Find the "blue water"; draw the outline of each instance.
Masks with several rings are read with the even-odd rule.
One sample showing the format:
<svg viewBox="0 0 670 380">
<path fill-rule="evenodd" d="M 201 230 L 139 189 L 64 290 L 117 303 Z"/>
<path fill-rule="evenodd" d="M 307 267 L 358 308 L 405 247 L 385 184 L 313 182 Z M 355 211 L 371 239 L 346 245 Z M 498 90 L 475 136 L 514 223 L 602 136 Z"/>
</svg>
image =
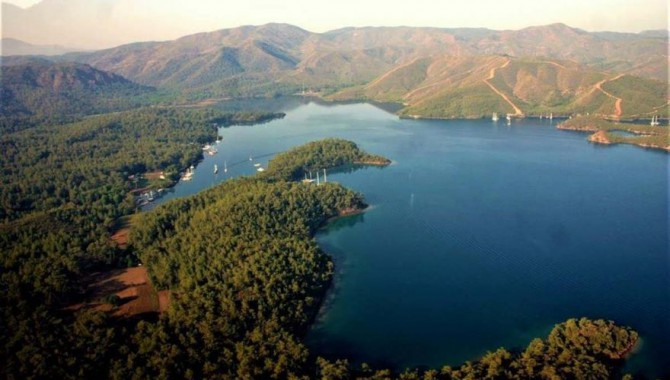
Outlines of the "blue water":
<svg viewBox="0 0 670 380">
<path fill-rule="evenodd" d="M 325 105 L 295 101 L 280 106 L 289 111 L 284 119 L 256 126 L 221 128 L 223 139 L 216 156 L 208 157 L 197 167 L 194 181 L 181 184 L 160 201 L 193 193 L 234 176 L 255 174 L 254 162 L 267 168 L 267 161 L 279 151 L 326 136 L 352 139 L 366 150 L 392 158 L 392 166 L 329 174 L 329 179 L 364 193 L 372 208 L 364 214 L 335 222 L 316 237 L 323 249 L 334 257 L 337 269 L 333 288 L 305 341 L 314 353 L 400 367 L 456 365 L 502 346 L 518 349 L 527 345 L 533 337 L 544 337 L 555 324 L 572 317 L 606 318 L 636 328 L 644 339 L 639 353 L 629 362 L 628 369 L 658 376 L 669 373 L 665 358 L 670 357 L 670 264 L 668 244 L 668 155 L 624 145 L 605 147 L 588 144 L 584 134 L 558 130 L 546 120 L 515 121 L 510 127 L 488 121 L 406 121 L 369 104 Z M 215 162 L 221 170 L 226 160 L 230 172 L 212 174 Z"/>
</svg>

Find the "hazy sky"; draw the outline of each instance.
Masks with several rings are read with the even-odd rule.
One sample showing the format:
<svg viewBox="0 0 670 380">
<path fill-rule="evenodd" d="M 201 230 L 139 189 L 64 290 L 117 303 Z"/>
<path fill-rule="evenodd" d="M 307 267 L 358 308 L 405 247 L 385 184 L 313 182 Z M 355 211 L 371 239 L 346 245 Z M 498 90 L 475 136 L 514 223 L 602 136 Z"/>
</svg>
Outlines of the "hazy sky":
<svg viewBox="0 0 670 380">
<path fill-rule="evenodd" d="M 394 26 L 398 25 L 448 27 L 484 27 L 492 29 L 518 29 L 529 26 L 560 22 L 590 31 L 621 31 L 638 32 L 642 30 L 668 28 L 668 13 L 667 0 L 513 0 L 509 1 L 493 0 L 382 0 L 159 0 L 86 0 L 90 4 L 103 4 L 105 15 L 98 15 L 98 22 L 110 24 L 105 27 L 115 32 L 118 41 L 105 41 L 100 43 L 111 44 L 122 41 L 171 39 L 188 34 L 250 24 L 262 24 L 270 22 L 283 22 L 293 24 L 314 32 L 321 32 L 347 26 Z M 3 0 L 24 7 L 32 5 L 40 0 Z M 63 2 L 71 0 L 57 0 Z"/>
</svg>

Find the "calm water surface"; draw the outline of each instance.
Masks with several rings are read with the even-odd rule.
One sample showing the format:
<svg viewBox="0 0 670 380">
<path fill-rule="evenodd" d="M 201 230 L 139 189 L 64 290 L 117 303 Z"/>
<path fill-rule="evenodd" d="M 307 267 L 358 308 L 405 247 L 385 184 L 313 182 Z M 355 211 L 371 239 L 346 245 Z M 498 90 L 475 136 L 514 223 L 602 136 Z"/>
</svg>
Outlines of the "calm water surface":
<svg viewBox="0 0 670 380">
<path fill-rule="evenodd" d="M 326 137 L 341 137 L 355 141 L 366 150 L 395 160 L 389 168 L 368 168 L 346 173 L 330 173 L 329 179 L 364 193 L 373 208 L 361 215 L 336 221 L 316 237 L 324 250 L 333 256 L 338 267 L 333 288 L 305 342 L 318 354 L 398 367 L 456 365 L 502 346 L 523 348 L 534 337 L 545 336 L 556 323 L 578 316 L 610 319 L 636 328 L 644 337 L 640 352 L 630 361 L 628 369 L 658 376 L 669 373 L 666 358 L 670 356 L 670 263 L 668 245 L 668 155 L 629 146 L 601 147 L 588 144 L 583 134 L 555 129 L 548 121 L 531 120 L 517 121 L 511 127 L 486 121 L 406 121 L 369 104 L 325 105 L 289 100 L 275 107 L 288 113 L 286 118 L 261 125 L 222 128 L 218 155 L 206 158 L 196 169 L 194 181 L 179 184 L 161 201 L 194 193 L 234 176 L 255 174 L 255 162 L 265 167 L 272 155 L 308 141 Z M 221 106 L 244 108 L 249 105 L 228 103 Z M 213 164 L 219 164 L 220 174 L 213 175 Z M 230 170 L 223 174 L 224 161 Z"/>
</svg>

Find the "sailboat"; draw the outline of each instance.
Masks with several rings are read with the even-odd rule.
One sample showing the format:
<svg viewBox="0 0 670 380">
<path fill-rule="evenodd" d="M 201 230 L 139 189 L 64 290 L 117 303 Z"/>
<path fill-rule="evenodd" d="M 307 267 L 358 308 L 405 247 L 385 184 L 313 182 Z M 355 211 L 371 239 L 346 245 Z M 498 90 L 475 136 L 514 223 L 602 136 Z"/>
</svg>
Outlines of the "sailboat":
<svg viewBox="0 0 670 380">
<path fill-rule="evenodd" d="M 498 114 L 494 112 L 492 115 L 492 121 L 498 121 L 499 119 Z"/>
<path fill-rule="evenodd" d="M 182 181 L 191 181 L 193 176 L 193 166 L 191 166 L 191 168 L 186 171 L 182 177 Z"/>
<path fill-rule="evenodd" d="M 651 117 L 653 118 L 652 119 L 650 125 L 652 126 L 656 126 L 660 125 L 659 120 L 658 122 L 658 117 L 659 116 L 655 115 Z"/>
<path fill-rule="evenodd" d="M 214 164 L 214 174 L 217 174 L 218 172 L 218 168 L 217 164 Z"/>
<path fill-rule="evenodd" d="M 227 164 L 225 160 L 224 162 L 224 173 L 228 172 L 227 171 Z"/>
<path fill-rule="evenodd" d="M 553 113 L 550 113 L 549 118 L 549 120 L 553 120 Z"/>
<path fill-rule="evenodd" d="M 510 125 L 511 123 L 511 118 L 510 114 L 508 114 L 506 115 L 507 125 Z"/>
</svg>

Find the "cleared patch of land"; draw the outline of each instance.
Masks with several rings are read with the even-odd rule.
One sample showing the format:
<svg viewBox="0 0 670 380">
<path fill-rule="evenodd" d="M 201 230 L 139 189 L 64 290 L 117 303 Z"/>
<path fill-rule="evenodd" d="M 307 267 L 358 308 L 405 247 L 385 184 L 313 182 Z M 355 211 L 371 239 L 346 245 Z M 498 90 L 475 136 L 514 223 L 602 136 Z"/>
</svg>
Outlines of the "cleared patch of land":
<svg viewBox="0 0 670 380">
<path fill-rule="evenodd" d="M 86 302 L 70 307 L 72 309 L 90 308 L 95 310 L 109 312 L 118 317 L 131 317 L 162 313 L 168 309 L 170 297 L 169 291 L 156 291 L 150 281 L 145 267 L 134 267 L 95 273 L 86 278 L 87 288 Z M 114 303 L 113 296 L 117 297 Z"/>
<path fill-rule="evenodd" d="M 153 181 L 161 179 L 160 177 L 165 174 L 161 171 L 155 171 L 153 172 L 148 172 L 143 174 L 144 178 L 145 178 L 149 181 Z"/>
</svg>

